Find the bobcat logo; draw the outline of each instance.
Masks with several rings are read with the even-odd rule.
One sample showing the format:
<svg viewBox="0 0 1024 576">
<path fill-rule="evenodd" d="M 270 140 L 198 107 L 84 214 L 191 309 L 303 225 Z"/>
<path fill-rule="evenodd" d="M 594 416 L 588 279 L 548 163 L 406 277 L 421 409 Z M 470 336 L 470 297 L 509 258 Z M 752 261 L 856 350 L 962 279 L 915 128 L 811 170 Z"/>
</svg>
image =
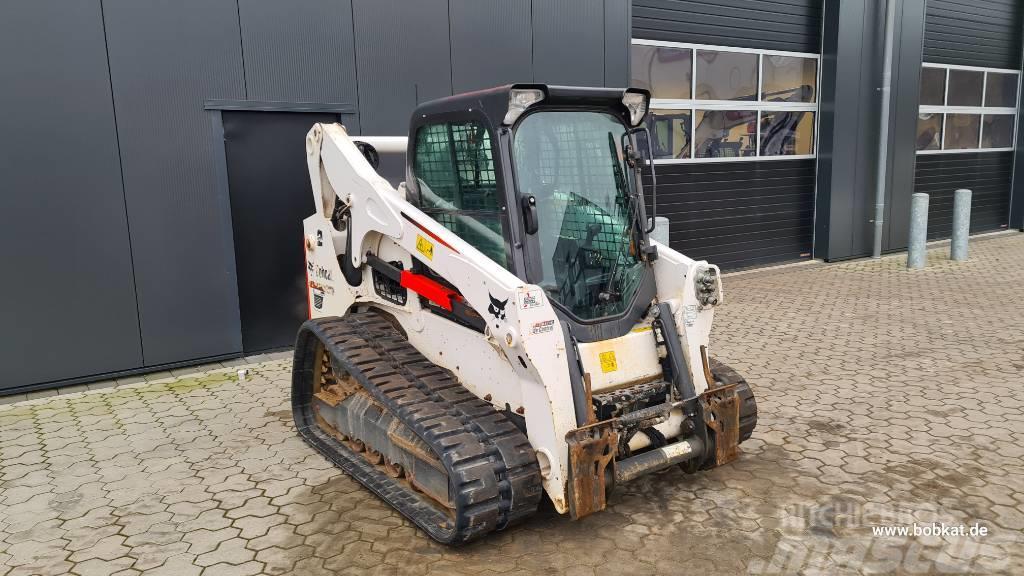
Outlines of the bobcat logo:
<svg viewBox="0 0 1024 576">
<path fill-rule="evenodd" d="M 495 319 L 502 320 L 506 319 L 505 308 L 509 299 L 499 300 L 489 293 L 490 303 L 488 311 Z"/>
</svg>

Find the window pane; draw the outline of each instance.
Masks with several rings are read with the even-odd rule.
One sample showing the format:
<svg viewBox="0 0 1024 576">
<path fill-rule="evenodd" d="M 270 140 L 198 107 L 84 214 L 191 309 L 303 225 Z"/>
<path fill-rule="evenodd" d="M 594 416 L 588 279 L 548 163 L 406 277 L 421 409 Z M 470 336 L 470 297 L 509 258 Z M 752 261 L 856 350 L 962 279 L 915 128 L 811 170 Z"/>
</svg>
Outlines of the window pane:
<svg viewBox="0 0 1024 576">
<path fill-rule="evenodd" d="M 500 216 L 500 207 L 490 135 L 484 125 L 476 122 L 454 122 L 424 126 L 417 130 L 414 165 L 419 191 L 421 209 L 433 218 L 471 244 L 500 265 L 508 267 Z"/>
<path fill-rule="evenodd" d="M 537 204 L 538 229 L 535 235 L 543 277 L 536 283 L 551 297 L 577 316 L 586 320 L 622 314 L 630 307 L 645 271 L 637 250 L 635 201 L 644 201 L 636 196 L 621 145 L 627 129 L 617 117 L 598 111 L 565 111 L 549 110 L 528 114 L 520 123 L 515 133 L 513 154 L 519 193 L 534 195 Z"/>
<path fill-rule="evenodd" d="M 427 187 L 420 185 L 423 206 L 446 209 L 487 210 L 499 210 L 490 136 L 484 125 L 474 122 L 437 124 L 421 128 L 417 134 L 415 170 L 417 178 Z"/>
<path fill-rule="evenodd" d="M 802 111 L 779 111 L 775 112 L 762 112 L 761 127 L 761 156 L 798 155 L 809 155 L 814 153 L 814 113 Z"/>
<path fill-rule="evenodd" d="M 916 148 L 918 151 L 925 150 L 936 150 L 941 149 L 942 127 L 943 114 L 919 114 L 916 141 Z"/>
<path fill-rule="evenodd" d="M 754 54 L 698 50 L 696 66 L 696 99 L 705 100 L 756 100 L 758 81 L 758 56 Z"/>
<path fill-rule="evenodd" d="M 696 126 L 695 131 L 696 157 L 701 158 L 756 156 L 755 144 L 757 115 L 755 111 L 747 110 L 710 111 L 698 110 L 695 117 Z"/>
<path fill-rule="evenodd" d="M 1013 133 L 1015 126 L 1015 115 L 984 115 L 984 127 L 982 139 L 982 148 L 1012 148 L 1014 140 Z"/>
<path fill-rule="evenodd" d="M 937 68 L 923 67 L 922 71 L 920 91 L 920 105 L 925 106 L 941 106 L 945 104 L 945 93 L 946 69 L 942 68 Z"/>
<path fill-rule="evenodd" d="M 816 101 L 817 63 L 816 59 L 784 56 L 765 55 L 763 60 L 764 64 L 764 83 L 762 89 L 762 101 L 773 102 L 812 102 Z"/>
<path fill-rule="evenodd" d="M 950 69 L 949 73 L 948 106 L 982 106 L 983 79 L 984 73 L 980 72 Z"/>
<path fill-rule="evenodd" d="M 647 120 L 648 128 L 651 134 L 654 148 L 653 153 L 655 159 L 670 158 L 690 158 L 691 126 L 691 110 L 680 110 L 660 109 L 652 110 Z"/>
<path fill-rule="evenodd" d="M 978 147 L 979 139 L 980 122 L 981 118 L 980 115 L 970 114 L 947 114 L 946 121 L 945 136 L 945 144 L 944 149 L 948 150 L 963 149 L 974 149 Z"/>
<path fill-rule="evenodd" d="M 433 211 L 427 210 L 427 214 L 474 247 L 481 251 L 484 255 L 500 265 L 507 268 L 507 257 L 505 243 L 503 235 L 501 215 L 495 214 L 467 214 L 445 211 Z"/>
<path fill-rule="evenodd" d="M 1017 102 L 1018 77 L 1017 74 L 1009 74 L 989 72 L 987 78 L 985 101 L 985 106 L 994 107 L 1017 107 Z"/>
<path fill-rule="evenodd" d="M 632 45 L 631 50 L 631 64 L 632 86 L 649 90 L 653 98 L 674 99 L 691 99 L 692 63 L 692 50 L 642 45 Z"/>
</svg>

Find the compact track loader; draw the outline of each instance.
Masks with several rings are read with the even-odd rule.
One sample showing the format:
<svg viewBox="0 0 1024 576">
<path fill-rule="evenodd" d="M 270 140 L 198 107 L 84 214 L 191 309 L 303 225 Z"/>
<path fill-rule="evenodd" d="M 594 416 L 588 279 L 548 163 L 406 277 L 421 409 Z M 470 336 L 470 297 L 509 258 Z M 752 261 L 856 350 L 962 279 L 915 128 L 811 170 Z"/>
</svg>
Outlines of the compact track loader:
<svg viewBox="0 0 1024 576">
<path fill-rule="evenodd" d="M 407 142 L 407 180 L 396 189 L 374 171 L 379 156 L 370 139 L 349 136 L 341 124 L 315 124 L 305 144 L 317 212 L 304 221 L 310 319 L 300 329 L 295 346 L 292 399 L 298 432 L 314 447 L 438 541 L 456 544 L 502 529 L 534 513 L 544 492 L 558 511 L 579 518 L 603 509 L 614 485 L 677 464 L 691 473 L 730 462 L 756 425 L 756 404 L 749 386 L 738 374 L 709 357 L 708 341 L 715 307 L 723 301 L 719 269 L 651 240 L 656 194 L 649 134 L 644 126 L 650 96 L 643 90 L 512 85 L 445 98 L 420 105 L 414 113 Z"/>
</svg>

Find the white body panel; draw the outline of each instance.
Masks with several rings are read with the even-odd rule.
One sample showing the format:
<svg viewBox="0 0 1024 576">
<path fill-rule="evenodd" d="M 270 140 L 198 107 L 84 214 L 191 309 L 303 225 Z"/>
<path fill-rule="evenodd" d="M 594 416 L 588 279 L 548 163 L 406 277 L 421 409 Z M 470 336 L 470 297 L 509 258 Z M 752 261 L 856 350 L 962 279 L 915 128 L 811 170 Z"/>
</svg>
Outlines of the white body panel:
<svg viewBox="0 0 1024 576">
<path fill-rule="evenodd" d="M 539 286 L 527 284 L 405 200 L 404 187 L 395 190 L 371 168 L 340 125 L 316 124 L 307 137 L 307 153 L 317 212 L 304 220 L 311 317 L 345 315 L 353 304 L 372 304 L 390 312 L 404 328 L 411 343 L 432 362 L 453 372 L 465 387 L 500 410 L 509 409 L 524 414 L 531 445 L 552 464 L 543 479 L 545 489 L 559 513 L 567 512 L 568 456 L 566 434 L 577 427 L 564 334 L 551 303 Z M 467 304 L 488 321 L 483 335 L 423 309 L 412 290 L 404 307 L 382 299 L 374 292 L 370 266 L 362 266 L 363 282 L 354 288 L 345 280 L 337 259 L 346 246 L 346 234 L 352 234 L 352 254 L 344 255 L 360 267 L 367 249 L 386 261 L 401 261 L 408 271 L 416 257 L 459 289 Z M 707 263 L 695 262 L 665 247 L 659 247 L 661 258 L 654 264 L 660 301 L 671 301 L 681 333 L 694 332 L 681 338 L 689 356 L 693 380 L 699 392 L 707 387 L 700 356 L 700 345 L 706 345 L 712 317 L 712 309 L 698 310 L 692 322 L 688 307 L 697 307 L 692 276 Z M 583 361 L 596 390 L 610 389 L 630 381 L 658 377 L 660 366 L 650 330 L 639 330 L 612 341 L 579 345 Z M 336 231 L 329 218 L 338 202 L 350 205 L 353 215 L 348 231 Z M 619 369 L 601 372 L 600 354 L 614 350 Z M 488 312 L 492 299 L 505 302 L 502 314 Z"/>
<path fill-rule="evenodd" d="M 592 393 L 605 392 L 633 384 L 660 378 L 662 371 L 660 360 L 655 346 L 654 335 L 651 325 L 648 323 L 639 325 L 622 337 L 593 343 L 580 343 L 578 347 L 585 376 L 589 377 Z"/>
</svg>

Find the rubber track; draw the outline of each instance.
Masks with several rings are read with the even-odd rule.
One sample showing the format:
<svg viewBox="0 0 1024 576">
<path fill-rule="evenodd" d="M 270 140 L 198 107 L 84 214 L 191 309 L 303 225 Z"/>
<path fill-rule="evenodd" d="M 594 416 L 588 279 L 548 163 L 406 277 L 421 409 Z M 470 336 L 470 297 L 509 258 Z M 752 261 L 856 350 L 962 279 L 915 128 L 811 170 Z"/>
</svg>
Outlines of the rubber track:
<svg viewBox="0 0 1024 576">
<path fill-rule="evenodd" d="M 739 439 L 741 443 L 750 438 L 757 422 L 757 407 L 755 398 L 749 384 L 739 373 L 727 365 L 713 358 L 709 358 L 709 368 L 716 381 L 725 384 L 737 384 L 737 391 L 740 401 Z"/>
<path fill-rule="evenodd" d="M 543 491 L 539 469 L 533 449 L 524 435 L 505 416 L 461 386 L 447 371 L 436 366 L 420 354 L 387 319 L 371 311 L 349 313 L 343 318 L 324 318 L 309 320 L 301 328 L 296 342 L 292 392 L 293 413 L 299 433 L 315 448 L 438 541 L 457 545 L 503 528 L 534 513 Z M 320 429 L 314 422 L 311 400 L 313 367 L 317 341 L 323 342 L 332 357 L 333 366 L 352 375 L 381 404 L 417 434 L 439 457 L 448 473 L 455 514 L 453 520 L 401 482 L 393 479 Z"/>
</svg>

